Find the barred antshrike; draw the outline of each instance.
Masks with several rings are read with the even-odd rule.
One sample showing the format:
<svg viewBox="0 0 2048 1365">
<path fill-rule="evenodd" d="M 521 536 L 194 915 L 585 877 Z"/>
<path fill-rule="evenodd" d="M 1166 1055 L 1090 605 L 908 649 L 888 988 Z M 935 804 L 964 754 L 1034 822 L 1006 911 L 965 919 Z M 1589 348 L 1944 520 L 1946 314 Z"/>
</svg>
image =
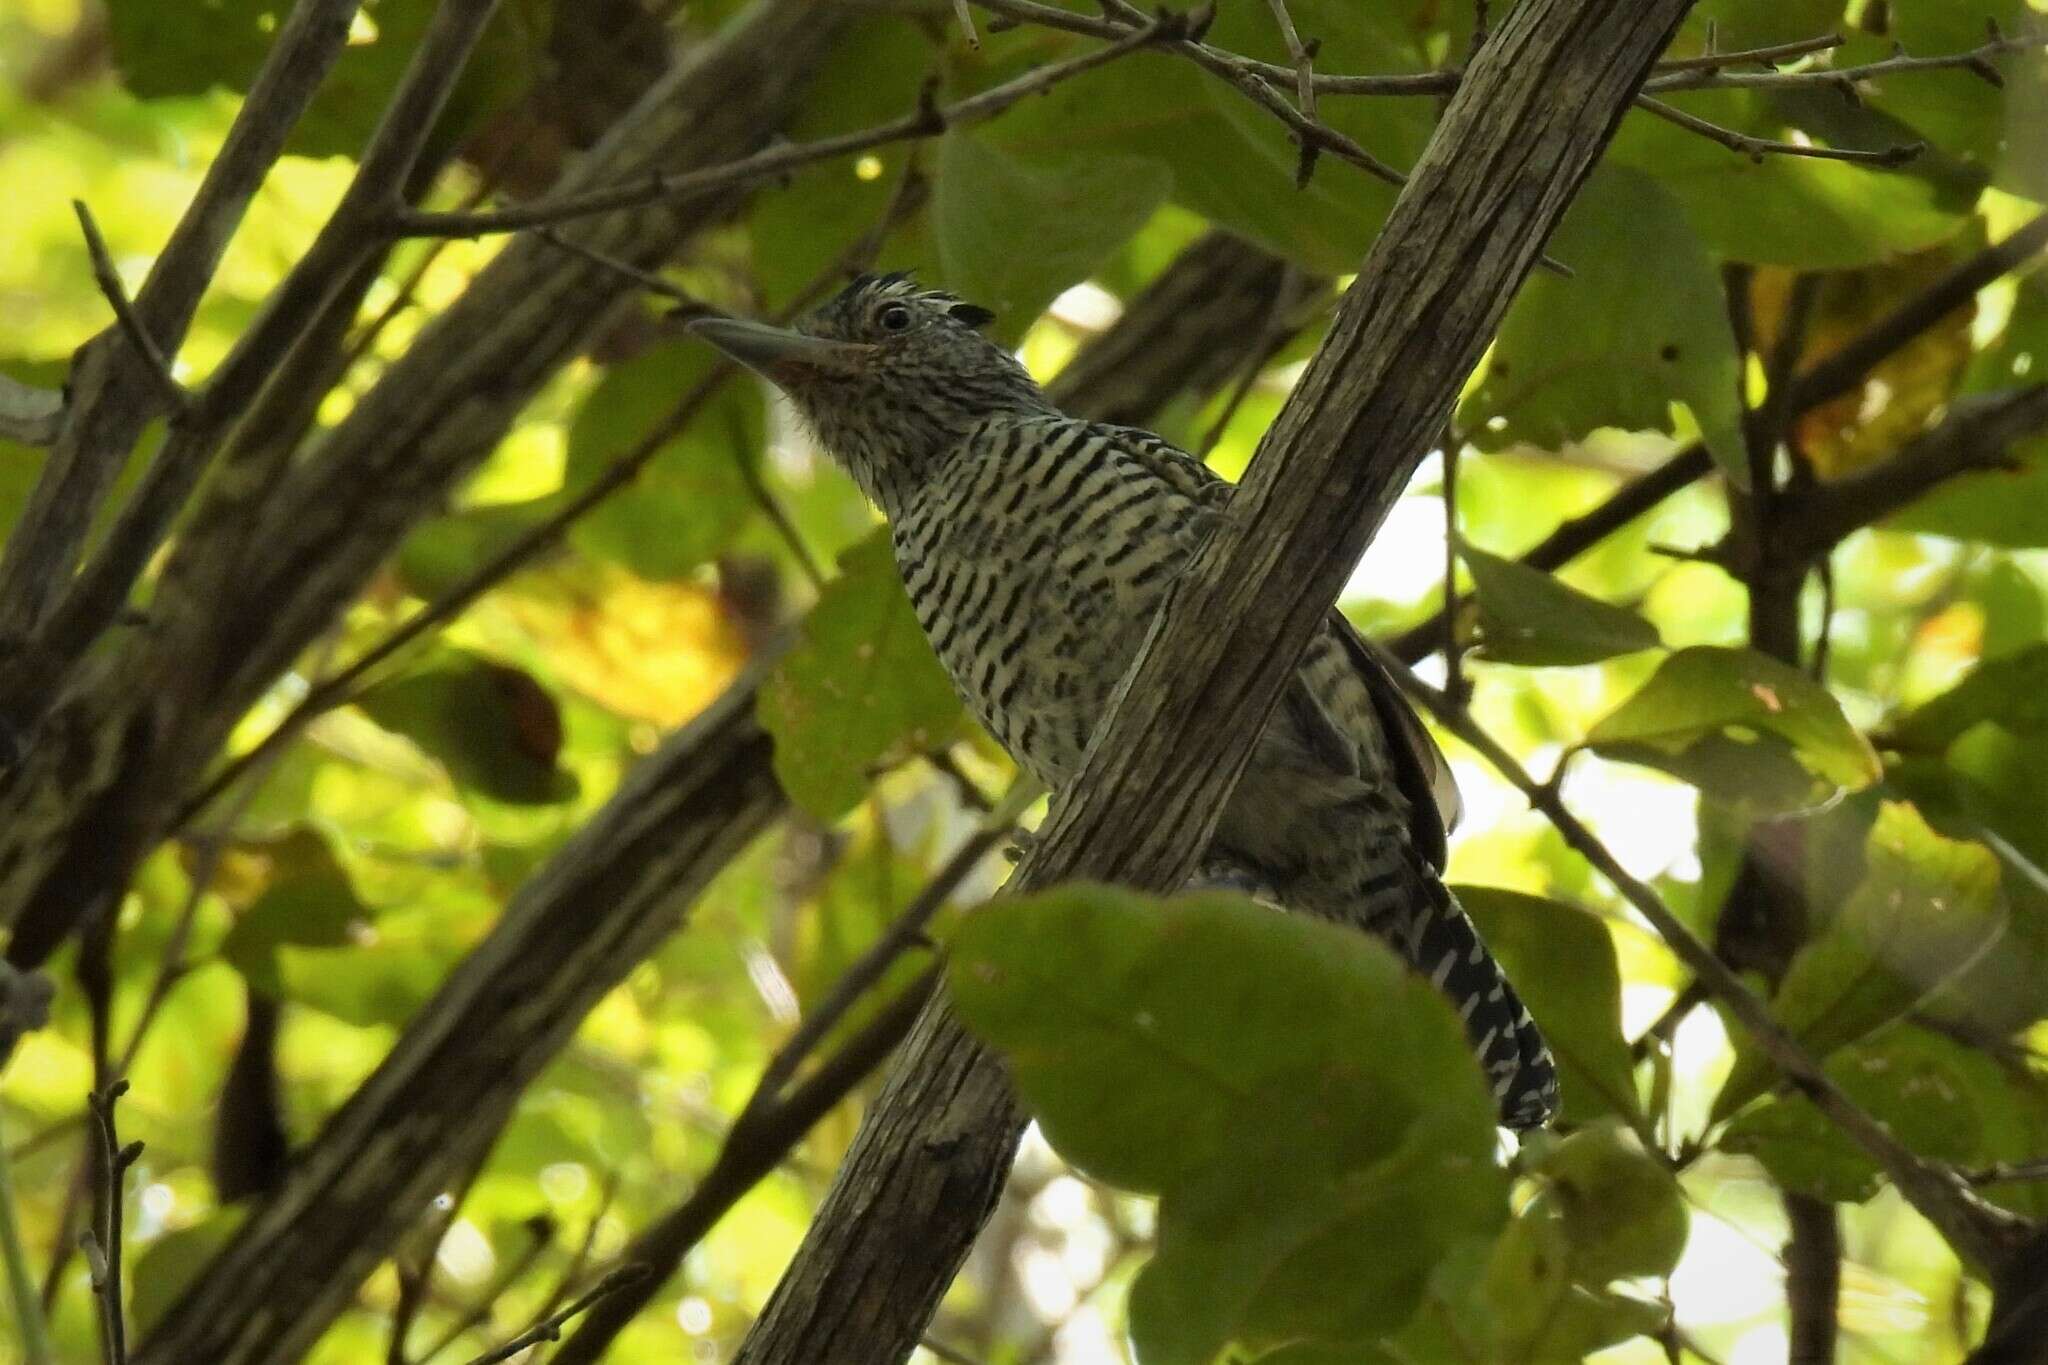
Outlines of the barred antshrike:
<svg viewBox="0 0 2048 1365">
<path fill-rule="evenodd" d="M 691 324 L 699 335 L 778 385 L 890 522 L 896 560 L 918 618 L 968 706 L 1026 769 L 1053 790 L 1076 776 L 1091 734 L 1164 600 L 1170 581 L 1223 516 L 1233 489 L 1196 459 L 1148 431 L 1076 420 L 1055 409 L 1018 360 L 979 332 L 990 312 L 897 274 L 861 277 L 794 330 L 716 318 Z M 1218 827 L 1204 866 L 1271 889 L 1283 905 L 1376 933 L 1438 986 L 1460 1012 L 1508 1126 L 1542 1125 L 1556 1109 L 1555 1065 L 1528 1013 L 1439 877 L 1458 799 L 1445 763 L 1366 641 L 1333 611 L 1263 733 Z"/>
</svg>

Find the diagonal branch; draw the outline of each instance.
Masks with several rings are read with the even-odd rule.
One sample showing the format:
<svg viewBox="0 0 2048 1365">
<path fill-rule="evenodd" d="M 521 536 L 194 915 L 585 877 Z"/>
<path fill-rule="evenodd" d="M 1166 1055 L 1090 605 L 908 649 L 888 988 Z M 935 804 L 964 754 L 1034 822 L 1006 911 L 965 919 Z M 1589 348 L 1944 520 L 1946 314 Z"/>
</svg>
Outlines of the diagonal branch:
<svg viewBox="0 0 2048 1365">
<path fill-rule="evenodd" d="M 1761 138 L 1724 127 L 1648 95 L 1637 98 L 1636 106 L 1676 126 L 1708 138 L 1759 163 L 1769 154 L 1832 160 L 1894 169 L 1910 162 L 1927 150 L 1924 142 L 1897 144 L 1880 151 L 1832 147 L 1818 144 Z"/>
<path fill-rule="evenodd" d="M 1191 871 L 1265 718 L 1364 546 L 1441 428 L 1457 390 L 1657 55 L 1689 7 L 1688 0 L 1531 0 L 1515 7 L 1476 58 L 1340 309 L 1329 335 L 1269 433 L 1233 501 L 1233 517 L 1190 566 L 1092 741 L 1081 777 L 1059 799 L 1019 877 L 1025 889 L 1078 874 L 1171 890 Z M 913 1347 L 1001 1187 L 1022 1121 L 999 1064 L 936 1007 L 914 1032 L 791 1267 L 735 1360 L 748 1363 L 900 1361 Z"/>
<path fill-rule="evenodd" d="M 1840 479 L 1778 494 L 1782 505 L 1764 552 L 1780 564 L 1807 564 L 1856 531 L 1885 519 L 1948 480 L 1964 473 L 2013 469 L 2012 444 L 2048 429 L 2048 383 L 2022 389 L 1967 397 L 1954 403 L 1942 421 L 1890 458 Z"/>
<path fill-rule="evenodd" d="M 281 28 L 199 189 L 162 251 L 134 304 L 145 331 L 167 349 L 176 350 L 241 217 L 345 43 L 359 0 L 300 0 Z M 20 639 L 39 621 L 73 569 L 92 519 L 158 403 L 155 381 L 142 370 L 146 362 L 105 333 L 78 353 L 68 382 L 70 417 L 53 437 L 52 452 L 33 493 L 0 553 L 0 640 Z"/>
<path fill-rule="evenodd" d="M 96 553 L 32 641 L 24 668 L 0 672 L 0 713 L 23 729 L 33 721 L 35 703 L 113 619 L 212 457 L 264 384 L 285 362 L 295 343 L 366 258 L 384 243 L 371 224 L 401 192 L 477 39 L 496 8 L 497 0 L 442 0 L 389 105 L 364 149 L 355 175 L 337 207 L 194 401 L 184 398 L 137 319 L 136 345 L 149 344 L 148 364 L 180 398 L 174 410 L 181 415 Z M 272 465 L 290 452 L 269 451 L 265 462 Z M 90 244 L 98 237 L 81 205 Z M 267 469 L 243 475 L 267 483 Z"/>
<path fill-rule="evenodd" d="M 181 417 L 190 408 L 190 397 L 173 376 L 170 364 L 127 296 L 104 239 L 90 210 L 82 200 L 73 200 L 73 206 L 85 239 L 95 281 L 115 314 L 118 325 L 143 362 L 145 375 L 158 390 L 164 410 Z"/>
</svg>

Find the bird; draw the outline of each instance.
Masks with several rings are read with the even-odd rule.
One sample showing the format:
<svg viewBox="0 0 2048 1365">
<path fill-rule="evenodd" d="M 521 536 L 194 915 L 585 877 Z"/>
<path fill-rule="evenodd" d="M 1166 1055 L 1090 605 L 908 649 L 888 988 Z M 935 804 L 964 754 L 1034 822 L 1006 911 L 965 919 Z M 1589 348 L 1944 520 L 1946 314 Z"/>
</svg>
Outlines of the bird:
<svg viewBox="0 0 2048 1365">
<path fill-rule="evenodd" d="M 917 619 L 967 707 L 1023 769 L 1056 794 L 1079 773 L 1091 736 L 1181 570 L 1227 515 L 1234 485 L 1150 430 L 1083 420 L 1059 411 L 1012 352 L 985 334 L 991 310 L 900 273 L 863 274 L 791 328 L 710 315 L 688 323 L 692 332 L 780 388 L 821 445 L 887 518 L 895 561 Z M 1373 933 L 1440 990 L 1460 1017 L 1505 1126 L 1521 1130 L 1544 1126 L 1558 1110 L 1557 1067 L 1536 1023 L 1441 877 L 1460 802 L 1446 761 L 1408 705 L 1377 649 L 1333 609 L 1306 649 L 1219 820 L 1199 876 L 1264 892 L 1285 908 Z"/>
</svg>

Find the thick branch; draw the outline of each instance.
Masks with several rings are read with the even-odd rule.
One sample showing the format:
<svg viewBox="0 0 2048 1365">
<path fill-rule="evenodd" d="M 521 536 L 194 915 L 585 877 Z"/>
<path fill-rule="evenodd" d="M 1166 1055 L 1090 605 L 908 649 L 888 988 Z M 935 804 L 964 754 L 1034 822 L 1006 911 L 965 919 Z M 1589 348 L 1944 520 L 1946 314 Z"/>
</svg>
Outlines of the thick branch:
<svg viewBox="0 0 2048 1365">
<path fill-rule="evenodd" d="M 1517 6 L 1479 54 L 1343 304 L 1329 336 L 1262 445 L 1228 526 L 1198 557 L 1096 735 L 1080 780 L 1058 801 L 1020 878 L 1027 888 L 1074 875 L 1105 876 L 1160 890 L 1178 886 L 1193 866 L 1266 715 L 1356 559 L 1440 429 L 1457 389 L 1653 61 L 1688 8 L 1686 0 L 1536 0 Z M 896 1361 L 908 1354 L 1000 1189 L 1019 1119 L 1000 1067 L 937 1008 L 920 1023 L 795 1260 L 737 1357 L 740 1362 Z"/>
<path fill-rule="evenodd" d="M 1857 530 L 1883 520 L 1950 479 L 1966 473 L 2014 468 L 2011 445 L 2048 429 L 2048 383 L 2012 391 L 1958 399 L 1944 419 L 1888 459 L 1842 479 L 1782 492 L 1766 553 L 1781 564 L 1808 564 Z"/>
<path fill-rule="evenodd" d="M 243 213 L 347 39 L 359 0 L 300 0 L 279 32 L 206 176 L 135 300 L 135 311 L 146 333 L 172 352 L 180 345 L 196 308 Z M 69 381 L 70 417 L 58 434 L 35 490 L 0 554 L 0 640 L 20 639 L 37 623 L 73 568 L 90 522 L 157 405 L 157 389 L 143 359 L 123 344 L 118 329 L 110 329 L 84 346 L 75 359 Z"/>
</svg>

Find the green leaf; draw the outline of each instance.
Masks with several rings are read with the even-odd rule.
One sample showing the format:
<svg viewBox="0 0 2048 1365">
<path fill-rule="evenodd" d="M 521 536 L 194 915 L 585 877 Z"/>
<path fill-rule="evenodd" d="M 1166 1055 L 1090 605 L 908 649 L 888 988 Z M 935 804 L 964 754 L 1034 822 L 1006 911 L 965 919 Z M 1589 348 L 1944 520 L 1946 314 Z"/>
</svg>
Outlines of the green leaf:
<svg viewBox="0 0 2048 1365">
<path fill-rule="evenodd" d="M 1483 657 L 1500 662 L 1533 666 L 1583 664 L 1659 646 L 1661 640 L 1655 627 L 1639 616 L 1574 589 L 1548 573 L 1461 543 L 1458 552 L 1472 574 L 1480 606 Z"/>
<path fill-rule="evenodd" d="M 1701 0 L 1687 18 L 1685 33 L 1693 41 L 1674 44 L 1674 55 L 1687 55 L 1705 50 L 1702 40 L 1709 25 L 1713 27 L 1718 51 L 1731 52 L 1807 39 L 1836 31 L 1843 21 L 1843 0 Z"/>
<path fill-rule="evenodd" d="M 1514 1220 L 1496 1244 L 1486 1272 L 1485 1292 L 1493 1308 L 1492 1349 L 1484 1358 L 1502 1365 L 1535 1365 L 1581 1359 L 1595 1351 L 1656 1329 L 1663 1322 L 1663 1310 L 1589 1284 L 1576 1270 L 1572 1230 L 1564 1209 L 1553 1202 L 1532 1205 Z"/>
<path fill-rule="evenodd" d="M 997 312 L 1000 333 L 1018 337 L 1060 291 L 1079 281 L 1136 233 L 1165 199 L 1173 179 L 1163 165 L 1149 158 L 1092 154 L 1029 163 L 974 135 L 954 130 L 941 140 L 932 221 L 946 284 L 951 290 Z"/>
<path fill-rule="evenodd" d="M 1969 223 L 1980 186 L 1943 174 L 1888 170 L 1808 157 L 1773 156 L 1759 162 L 1658 118 L 1637 112 L 1626 118 L 1608 152 L 1608 163 L 1647 173 L 1682 204 L 1687 218 L 1714 258 L 1808 269 L 1846 269 L 1873 264 L 1949 240 Z M 1760 92 L 1736 90 L 1673 94 L 1671 102 L 1723 126 L 1759 136 L 1782 138 L 1791 130 L 1787 116 Z"/>
<path fill-rule="evenodd" d="M 1452 1013 L 1425 983 L 1368 936 L 1210 893 L 1161 902 L 1113 888 L 1079 885 L 989 906 L 969 916 L 954 942 L 948 981 L 964 1021 L 1005 1053 L 1020 1091 L 1056 1148 L 1082 1168 L 1123 1187 L 1161 1193 L 1159 1251 L 1132 1291 L 1132 1336 L 1146 1365 L 1206 1361 L 1232 1340 L 1256 1348 L 1294 1341 L 1364 1341 L 1403 1325 L 1419 1302 L 1431 1269 L 1454 1243 L 1490 1233 L 1502 1217 L 1504 1186 L 1492 1159 L 1494 1108 Z"/>
<path fill-rule="evenodd" d="M 128 1268 L 128 1279 L 133 1288 L 129 1304 L 130 1330 L 136 1337 L 145 1336 L 168 1308 L 172 1306 L 231 1238 L 246 1215 L 245 1207 L 233 1205 L 215 1210 L 197 1222 L 165 1233 L 146 1244 Z"/>
<path fill-rule="evenodd" d="M 1801 796 L 1795 804 L 1821 804 L 1845 790 L 1862 789 L 1882 775 L 1876 754 L 1843 714 L 1834 696 L 1804 673 L 1753 651 L 1697 646 L 1678 651 L 1665 660 L 1648 681 L 1588 733 L 1585 744 L 1608 757 L 1664 769 L 1721 799 L 1783 809 L 1787 797 Z M 1786 788 L 1784 770 L 1773 773 L 1769 766 L 1774 747 L 1756 743 L 1760 735 L 1782 742 L 1808 779 L 1804 794 Z"/>
<path fill-rule="evenodd" d="M 2005 925 L 1998 860 L 1980 844 L 1945 839 L 1930 828 L 1911 804 L 1885 801 L 1867 838 L 1865 876 L 1826 931 L 1797 952 L 1771 1003 L 1773 1016 L 1818 1058 L 1863 1037 L 1929 999 L 1995 942 Z M 1714 1105 L 1715 1118 L 1726 1118 L 1768 1088 L 1777 1072 L 1753 1044 L 1738 1043 L 1736 1063 Z"/>
<path fill-rule="evenodd" d="M 1629 1051 L 1621 1031 L 1620 981 L 1613 938 L 1600 918 L 1575 906 L 1499 888 L 1459 885 L 1453 889 L 1538 1023 L 1559 1065 L 1564 1121 L 1579 1125 L 1607 1113 L 1633 1118 L 1641 1115 Z"/>
<path fill-rule="evenodd" d="M 455 654 L 450 662 L 371 688 L 355 703 L 379 726 L 405 736 L 443 764 L 456 784 L 496 800 L 513 804 L 547 804 L 570 799 L 576 792 L 575 777 L 555 766 L 563 735 L 559 710 L 552 696 L 527 672 L 472 655 Z"/>
<path fill-rule="evenodd" d="M 128 91 L 142 98 L 190 96 L 218 88 L 246 92 L 293 6 L 286 0 L 216 0 L 204 6 L 159 3 L 155 0 L 109 0 L 108 15 L 114 65 Z M 421 42 L 438 6 L 435 0 L 383 0 L 363 7 L 372 41 L 352 41 L 341 54 L 287 141 L 287 152 L 308 156 L 351 156 L 360 152 Z M 514 0 L 502 5 L 483 32 L 450 95 L 432 145 L 444 148 L 530 87 L 545 63 L 553 0 Z"/>
<path fill-rule="evenodd" d="M 524 501 L 470 508 L 424 522 L 406 538 L 399 553 L 395 569 L 408 591 L 424 599 L 437 597 L 503 551 L 562 506 L 559 494 Z"/>
<path fill-rule="evenodd" d="M 1555 1209 L 1560 1216 L 1573 1280 L 1596 1288 L 1616 1279 L 1669 1275 L 1686 1243 L 1689 1223 L 1685 1202 L 1673 1173 L 1646 1152 L 1634 1134 L 1615 1120 L 1605 1120 L 1568 1135 L 1530 1167 L 1542 1186 L 1524 1214 Z"/>
<path fill-rule="evenodd" d="M 836 159 L 795 171 L 787 186 L 765 186 L 754 195 L 746 229 L 753 273 L 764 300 L 786 300 L 828 268 L 875 227 L 899 185 L 910 148 L 886 145 L 859 159 Z M 932 68 L 937 54 L 929 32 L 895 14 L 870 18 L 841 17 L 845 30 L 807 81 L 803 99 L 782 132 L 793 140 L 804 141 L 865 128 L 897 117 L 916 104 L 918 86 Z M 892 269 L 927 264 L 886 248 L 881 259 Z M 918 234 L 915 220 L 899 230 L 899 238 Z"/>
<path fill-rule="evenodd" d="M 776 773 L 796 804 L 820 819 L 831 820 L 851 809 L 866 792 L 872 770 L 887 759 L 944 743 L 963 717 L 957 695 L 923 634 L 898 577 L 886 532 L 879 530 L 841 557 L 839 576 L 827 586 L 804 623 L 802 637 L 763 687 L 758 714 L 775 742 L 773 761 Z"/>
<path fill-rule="evenodd" d="M 1013 109 L 984 132 L 985 139 L 1029 160 L 1082 150 L 1098 156 L 1134 155 L 1154 159 L 1171 170 L 1173 201 L 1313 270 L 1332 274 L 1356 270 L 1394 200 L 1394 189 L 1327 155 L 1305 189 L 1294 184 L 1300 154 L 1284 126 L 1237 93 L 1168 54 L 1138 52 L 1100 72 L 1062 83 L 1045 96 Z M 1319 40 L 1318 69 L 1400 73 L 1432 70 L 1448 54 L 1464 50 L 1471 8 L 1425 0 L 1390 0 L 1365 6 L 1346 0 L 1296 0 L 1289 8 L 1301 33 Z M 1318 116 L 1396 167 L 1413 165 L 1437 121 L 1433 100 L 1337 99 L 1319 105 Z M 1288 59 L 1271 13 L 1259 5 L 1221 5 L 1207 37 L 1230 50 L 1285 63 Z M 1085 41 L 1051 49 L 1041 33 L 1025 31 L 1007 39 L 992 35 L 984 47 L 994 55 L 1030 51 L 1039 60 L 1086 49 Z"/>
<path fill-rule="evenodd" d="M 681 432 L 664 443 L 629 486 L 577 522 L 569 534 L 573 545 L 596 558 L 616 561 L 641 578 L 659 580 L 687 577 L 726 547 L 754 514 L 757 504 L 749 485 L 749 468 L 765 445 L 765 412 L 761 388 L 749 379 L 725 383 Z M 580 490 L 647 441 L 718 360 L 712 349 L 691 337 L 656 345 L 611 368 L 585 399 L 570 427 L 565 485 Z"/>
<path fill-rule="evenodd" d="M 1827 1062 L 1826 1072 L 1847 1095 L 1923 1158 L 1961 1165 L 1984 1165 L 2029 1154 L 2032 1122 L 2027 1110 L 2034 1107 L 1991 1057 L 1927 1030 L 1902 1023 L 1837 1054 Z M 1722 1150 L 1752 1156 L 1784 1187 L 1834 1202 L 1862 1203 L 1879 1190 L 1881 1173 L 1873 1160 L 1804 1096 L 1774 1096 L 1734 1119 L 1718 1144 Z"/>
<path fill-rule="evenodd" d="M 1949 690 L 1922 704 L 1893 727 L 1890 738 L 1900 746 L 1935 751 L 1944 749 L 1980 721 L 1993 721 L 2016 733 L 2048 733 L 2048 643 L 2035 643 L 2012 654 L 1982 662 Z"/>
<path fill-rule="evenodd" d="M 301 827 L 265 850 L 272 866 L 269 884 L 241 914 L 220 945 L 220 954 L 258 989 L 276 999 L 286 995 L 278 964 L 278 950 L 284 946 L 338 947 L 349 943 L 355 930 L 372 917 L 323 835 Z"/>
<path fill-rule="evenodd" d="M 1674 198 L 1643 172 L 1605 166 L 1591 176 L 1548 248 L 1575 272 L 1569 281 L 1535 274 L 1524 287 L 1502 325 L 1482 379 L 1460 412 L 1460 428 L 1491 447 L 1522 441 L 1552 449 L 1604 427 L 1669 430 L 1672 399 L 1688 404 L 1721 470 L 1740 485 L 1747 478 L 1739 402 L 1740 368 L 1716 262 Z M 1646 301 L 1642 262 L 1655 260 L 1654 305 Z"/>
</svg>

